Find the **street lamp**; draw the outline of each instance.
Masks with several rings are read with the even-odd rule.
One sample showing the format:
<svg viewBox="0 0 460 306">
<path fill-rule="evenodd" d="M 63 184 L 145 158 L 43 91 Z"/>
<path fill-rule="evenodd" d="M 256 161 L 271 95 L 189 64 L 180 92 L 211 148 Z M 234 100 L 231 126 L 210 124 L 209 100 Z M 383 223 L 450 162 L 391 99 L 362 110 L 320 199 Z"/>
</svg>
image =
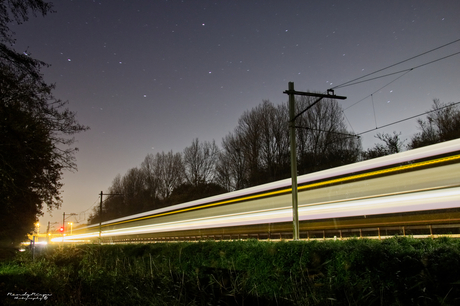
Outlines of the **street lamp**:
<svg viewBox="0 0 460 306">
<path fill-rule="evenodd" d="M 71 232 L 71 236 L 72 234 L 72 229 L 73 223 L 72 222 L 68 222 L 69 225 L 70 223 Z"/>
<path fill-rule="evenodd" d="M 78 215 L 74 213 L 68 214 L 67 213 L 67 217 L 66 217 L 66 215 L 64 211 L 63 216 L 62 226 L 60 230 L 61 231 L 63 235 L 63 239 L 62 242 L 64 242 L 65 232 L 64 234 L 65 230 L 65 222 L 66 218 L 67 218 L 71 218 L 69 217 L 74 216 Z"/>
</svg>

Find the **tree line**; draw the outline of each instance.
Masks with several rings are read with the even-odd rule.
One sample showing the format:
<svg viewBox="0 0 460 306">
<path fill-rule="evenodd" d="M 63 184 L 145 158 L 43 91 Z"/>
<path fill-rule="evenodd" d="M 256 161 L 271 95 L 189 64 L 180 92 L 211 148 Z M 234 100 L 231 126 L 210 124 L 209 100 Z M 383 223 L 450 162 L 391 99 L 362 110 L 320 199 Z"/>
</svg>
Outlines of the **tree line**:
<svg viewBox="0 0 460 306">
<path fill-rule="evenodd" d="M 88 221 L 94 223 L 189 201 L 262 184 L 290 177 L 290 154 L 288 120 L 288 104 L 275 105 L 267 100 L 242 114 L 235 129 L 223 138 L 220 147 L 213 141 L 200 141 L 197 137 L 182 153 L 166 152 L 147 155 L 139 167 L 132 168 L 123 176 L 117 174 L 107 192 L 124 196 L 109 197 L 103 204 L 102 218 L 99 211 L 99 207 L 95 207 Z M 326 99 L 296 119 L 296 130 L 298 173 L 300 175 L 399 152 L 460 137 L 460 110 L 454 105 L 444 104 L 435 98 L 432 110 L 425 119 L 419 119 L 417 123 L 419 131 L 406 143 L 400 137 L 401 133 L 385 134 L 377 134 L 376 137 L 380 142 L 373 147 L 363 151 L 360 139 L 347 130 L 342 108 L 337 101 Z M 296 99 L 297 114 L 314 102 L 308 96 Z"/>
<path fill-rule="evenodd" d="M 361 153 L 361 159 L 365 160 L 373 158 L 401 152 L 401 151 L 413 149 L 454 139 L 460 138 L 460 110 L 457 103 L 443 103 L 438 99 L 434 99 L 432 107 L 429 111 L 425 119 L 417 119 L 417 127 L 419 131 L 408 140 L 400 138 L 401 133 L 393 132 L 393 134 L 386 134 L 378 133 L 375 137 L 381 141 L 381 143 L 376 143 L 374 147 L 366 150 Z"/>
</svg>

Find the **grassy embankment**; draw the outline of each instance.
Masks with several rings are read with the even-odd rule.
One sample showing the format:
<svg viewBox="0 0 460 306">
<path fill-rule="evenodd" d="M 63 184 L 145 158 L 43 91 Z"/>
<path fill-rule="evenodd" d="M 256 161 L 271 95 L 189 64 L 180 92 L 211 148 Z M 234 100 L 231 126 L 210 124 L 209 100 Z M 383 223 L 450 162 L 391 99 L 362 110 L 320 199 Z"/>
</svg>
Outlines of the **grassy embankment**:
<svg viewBox="0 0 460 306">
<path fill-rule="evenodd" d="M 388 305 L 454 305 L 460 303 L 460 240 L 446 238 L 420 240 L 405 238 L 394 238 L 381 241 L 373 240 L 357 240 L 314 242 L 274 242 L 240 241 L 130 245 L 91 245 L 48 248 L 43 251 L 32 262 L 30 253 L 21 253 L 12 260 L 0 262 L 0 303 L 29 305 L 36 302 L 15 300 L 11 294 L 35 293 L 51 295 L 40 303 L 56 305 Z"/>
</svg>

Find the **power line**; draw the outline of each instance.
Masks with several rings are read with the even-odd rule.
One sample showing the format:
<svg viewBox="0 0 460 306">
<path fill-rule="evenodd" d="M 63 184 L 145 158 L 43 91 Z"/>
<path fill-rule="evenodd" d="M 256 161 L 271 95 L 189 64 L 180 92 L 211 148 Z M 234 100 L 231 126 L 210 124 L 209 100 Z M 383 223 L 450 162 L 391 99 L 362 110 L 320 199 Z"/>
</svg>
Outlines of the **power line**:
<svg viewBox="0 0 460 306">
<path fill-rule="evenodd" d="M 456 43 L 460 41 L 460 39 L 458 39 L 453 41 L 425 52 L 409 58 L 405 60 L 396 63 L 378 70 L 365 75 L 343 83 L 331 88 L 332 89 L 334 89 L 349 86 L 363 82 L 368 81 L 366 80 L 360 82 L 352 83 L 354 82 L 362 79 L 377 73 L 393 67 L 421 56 L 425 55 L 429 53 L 440 49 L 452 44 Z M 394 73 L 385 75 L 386 76 L 388 76 L 394 74 L 400 73 L 402 71 Z M 374 78 L 367 80 L 369 81 L 374 79 L 376 78 Z"/>
<path fill-rule="evenodd" d="M 384 88 L 393 83 L 399 79 L 404 76 L 412 70 L 410 70 L 405 73 L 399 76 L 385 85 L 376 90 L 372 93 L 368 95 L 360 100 L 356 102 L 344 109 L 344 111 L 363 101 Z"/>
<path fill-rule="evenodd" d="M 339 132 L 335 131 L 328 131 L 320 129 L 311 128 L 309 127 L 299 126 L 295 126 L 295 128 L 310 130 L 315 131 L 327 133 L 330 133 L 340 135 L 354 137 L 358 136 L 357 135 L 346 133 Z"/>
<path fill-rule="evenodd" d="M 375 109 L 373 97 L 373 94 L 371 94 L 371 97 L 373 110 L 375 125 L 377 128 L 377 123 Z"/>
<path fill-rule="evenodd" d="M 98 196 L 98 200 L 95 201 L 90 207 L 85 210 L 81 211 L 78 213 L 78 217 L 77 222 L 81 222 L 81 216 L 83 213 L 83 218 L 86 219 L 86 212 L 91 209 L 97 205 L 99 201 L 99 197 Z"/>
<path fill-rule="evenodd" d="M 360 136 L 360 135 L 364 134 L 383 128 L 396 124 L 409 120 L 428 114 L 437 111 L 439 111 L 446 108 L 452 107 L 458 104 L 460 104 L 460 100 L 459 102 L 452 103 L 443 107 L 439 108 L 429 111 L 413 116 L 391 123 L 372 129 L 356 134 L 356 136 Z"/>
<path fill-rule="evenodd" d="M 408 72 L 413 70 L 442 60 L 456 55 L 460 54 L 460 50 L 459 52 L 454 53 L 423 64 L 406 69 L 391 73 L 390 73 L 380 76 L 355 82 L 347 85 L 340 86 L 334 87 L 337 88 L 337 87 L 341 88 L 350 86 L 366 82 L 393 75 L 405 72 Z"/>
<path fill-rule="evenodd" d="M 455 55 L 460 54 L 460 52 L 457 52 L 417 66 L 399 71 L 368 79 L 362 80 L 361 79 L 390 68 L 424 55 L 460 41 L 459 39 L 453 41 L 420 54 L 409 58 L 386 67 L 352 80 L 336 86 L 332 88 L 332 89 L 350 86 L 369 81 L 393 75 L 403 73 L 403 74 L 397 77 L 393 80 L 378 89 L 365 97 L 349 106 L 343 110 L 343 114 L 349 123 L 350 127 L 351 125 L 349 121 L 344 112 L 346 110 L 352 107 L 370 97 L 374 94 L 396 81 L 404 76 L 413 70 L 447 58 L 451 57 Z M 374 120 L 376 120 L 375 115 L 375 108 L 374 111 Z M 376 122 L 376 130 L 378 128 Z"/>
</svg>

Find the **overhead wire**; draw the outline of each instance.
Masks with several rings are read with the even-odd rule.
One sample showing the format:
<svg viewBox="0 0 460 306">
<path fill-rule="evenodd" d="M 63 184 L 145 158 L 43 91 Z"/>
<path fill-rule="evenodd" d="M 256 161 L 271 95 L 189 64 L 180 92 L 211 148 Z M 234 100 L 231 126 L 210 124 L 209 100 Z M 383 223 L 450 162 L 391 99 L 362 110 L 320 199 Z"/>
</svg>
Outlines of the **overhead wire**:
<svg viewBox="0 0 460 306">
<path fill-rule="evenodd" d="M 458 39 L 427 51 L 399 62 L 380 69 L 365 75 L 343 83 L 331 88 L 332 89 L 340 88 L 360 83 L 365 81 L 354 83 L 352 82 L 354 82 L 367 77 L 374 74 L 396 66 L 403 63 L 427 54 L 445 47 L 458 42 L 460 41 L 460 39 Z M 400 72 L 396 72 L 391 74 L 385 75 L 386 76 L 399 73 Z M 414 69 L 416 68 L 411 68 Z M 371 80 L 373 79 L 368 79 Z M 352 83 L 354 84 L 349 84 Z"/>
<path fill-rule="evenodd" d="M 443 107 L 431 110 L 420 114 L 403 119 L 375 128 L 376 129 L 372 129 L 356 134 L 356 136 L 361 136 L 359 135 L 365 134 L 369 132 L 375 131 L 375 130 L 383 128 L 396 124 L 409 120 L 425 115 L 426 115 L 432 112 L 439 111 L 446 108 L 452 107 L 456 105 L 460 104 L 460 100 L 459 102 L 451 103 L 450 104 Z"/>
<path fill-rule="evenodd" d="M 408 70 L 410 71 L 407 71 L 403 74 L 400 76 L 399 76 L 385 85 L 376 90 L 372 93 L 368 95 L 360 100 L 356 102 L 344 109 L 344 111 L 363 101 L 384 88 L 388 86 L 399 79 L 407 74 L 413 70 Z"/>
<path fill-rule="evenodd" d="M 404 73 L 380 88 L 369 95 L 347 107 L 342 112 L 351 127 L 350 122 L 344 112 L 346 110 L 361 102 L 369 97 L 371 97 L 377 92 L 391 84 L 415 69 L 434 63 L 453 56 L 460 54 L 460 51 L 431 61 L 420 65 L 394 72 L 364 80 L 357 81 L 377 73 L 396 66 L 422 56 L 440 49 L 458 42 L 460 41 L 460 38 L 440 46 L 398 62 L 365 75 L 351 80 L 331 88 L 330 89 L 342 88 L 362 83 L 397 74 Z M 374 118 L 376 122 L 375 109 L 374 110 Z M 377 122 L 376 125 L 376 129 L 378 129 L 377 126 Z"/>
<path fill-rule="evenodd" d="M 356 78 L 331 88 L 332 89 L 347 87 L 365 82 L 370 81 L 389 76 L 404 73 L 365 97 L 349 106 L 342 111 L 350 126 L 351 125 L 344 111 L 352 107 L 370 97 L 374 98 L 373 97 L 374 94 L 396 81 L 415 69 L 449 58 L 456 55 L 460 54 L 460 51 L 413 67 L 405 69 L 375 77 L 363 80 L 362 79 L 385 70 L 419 57 L 440 49 L 458 42 L 460 41 L 460 39 L 455 40 L 417 55 L 375 71 L 367 74 L 363 76 Z M 379 127 L 377 125 L 374 104 L 373 100 L 372 100 L 374 112 L 374 119 L 376 128 L 355 135 L 358 135 L 356 136 L 366 133 L 395 124 L 421 116 L 429 112 L 403 119 L 396 122 L 392 123 Z"/>
<path fill-rule="evenodd" d="M 83 218 L 86 219 L 86 212 L 91 209 L 95 207 L 99 201 L 100 196 L 98 196 L 98 200 L 96 200 L 93 204 L 92 203 L 90 207 L 85 210 L 81 211 L 78 213 L 78 217 L 77 222 L 81 222 L 81 216 L 83 213 Z"/>
<path fill-rule="evenodd" d="M 459 52 L 454 53 L 423 64 L 409 68 L 401 70 L 396 72 L 390 73 L 372 78 L 359 81 L 349 84 L 338 87 L 341 88 L 350 86 L 366 82 L 393 75 L 405 72 L 408 72 L 421 67 L 437 62 L 456 55 L 460 54 L 460 50 Z M 337 88 L 337 87 L 333 87 L 336 88 Z"/>
<path fill-rule="evenodd" d="M 375 125 L 377 128 L 377 123 L 375 109 L 373 97 L 373 94 L 371 94 L 371 97 L 373 110 Z"/>
</svg>

